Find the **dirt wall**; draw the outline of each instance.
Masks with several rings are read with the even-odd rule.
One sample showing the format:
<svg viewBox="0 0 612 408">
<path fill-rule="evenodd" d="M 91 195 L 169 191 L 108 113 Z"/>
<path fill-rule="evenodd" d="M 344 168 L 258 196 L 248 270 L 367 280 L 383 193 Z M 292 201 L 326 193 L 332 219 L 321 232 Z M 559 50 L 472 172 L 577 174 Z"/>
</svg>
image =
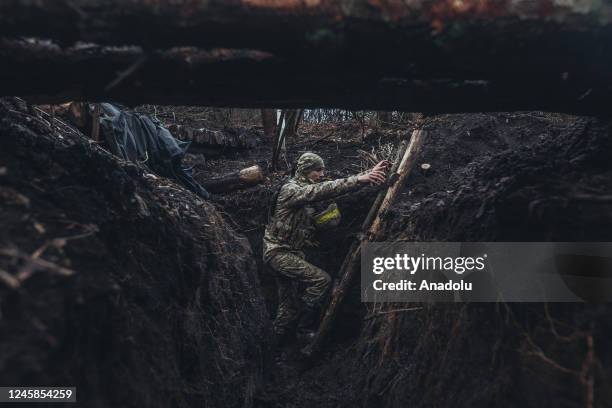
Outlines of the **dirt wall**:
<svg viewBox="0 0 612 408">
<path fill-rule="evenodd" d="M 60 129 L 17 100 L 5 99 L 0 101 L 0 266 L 3 277 L 0 287 L 0 384 L 77 385 L 79 403 L 89 407 L 249 406 L 262 377 L 263 363 L 270 340 L 270 319 L 263 300 L 250 245 L 227 224 L 214 207 L 171 181 L 153 175 L 143 167 L 120 161 L 83 136 Z"/>
<path fill-rule="evenodd" d="M 355 384 L 354 403 L 365 406 L 412 407 L 495 406 L 556 407 L 561 406 L 610 406 L 612 391 L 612 354 L 609 347 L 611 306 L 607 304 L 500 304 L 433 305 L 389 304 L 370 307 L 357 341 L 337 357 L 342 363 L 341 375 Z M 609 197 L 612 180 L 610 125 L 605 121 L 532 112 L 489 115 L 457 115 L 442 117 L 429 123 L 430 137 L 420 160 L 433 164 L 429 174 L 418 171 L 413 174 L 387 225 L 388 240 L 451 241 L 612 241 L 612 214 Z"/>
</svg>

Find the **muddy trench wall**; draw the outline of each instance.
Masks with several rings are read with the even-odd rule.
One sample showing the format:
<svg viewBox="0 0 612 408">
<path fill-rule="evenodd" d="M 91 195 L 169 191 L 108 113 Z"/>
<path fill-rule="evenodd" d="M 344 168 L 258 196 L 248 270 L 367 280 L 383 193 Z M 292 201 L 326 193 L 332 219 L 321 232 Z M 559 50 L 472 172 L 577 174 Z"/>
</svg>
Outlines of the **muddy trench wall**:
<svg viewBox="0 0 612 408">
<path fill-rule="evenodd" d="M 612 311 L 608 305 L 516 304 L 457 304 L 433 306 L 394 304 L 366 307 L 360 303 L 357 287 L 345 304 L 336 329 L 314 369 L 302 374 L 300 384 L 312 382 L 349 406 L 456 406 L 457 402 L 474 406 L 557 406 L 562 403 L 583 407 L 594 394 L 594 406 L 608 406 L 611 356 L 606 343 L 611 331 L 608 316 Z M 608 202 L 593 197 L 607 197 L 612 173 L 608 160 L 612 151 L 609 121 L 540 112 L 516 112 L 512 113 L 444 115 L 429 117 L 424 126 L 429 132 L 429 140 L 418 162 L 431 164 L 430 170 L 413 172 L 402 195 L 387 218 L 386 240 L 463 241 L 609 241 L 612 222 Z M 349 125 L 334 130 L 346 138 L 319 143 L 315 150 L 326 159 L 331 178 L 350 175 L 359 159 L 356 150 L 378 150 L 412 128 L 376 130 L 363 139 L 357 130 Z M 320 237 L 321 245 L 312 252 L 311 259 L 333 275 L 344 257 L 346 249 L 376 194 L 372 190 L 337 200 L 344 217 L 339 231 Z M 221 202 L 238 224 L 244 224 L 256 253 L 264 228 L 258 229 L 258 214 L 265 212 L 267 187 L 234 194 Z M 288 401 L 299 406 L 330 403 L 307 389 Z M 261 203 L 256 207 L 232 206 L 232 200 Z M 288 147 L 289 157 L 297 157 L 305 146 Z M 269 281 L 268 296 L 274 297 L 274 283 Z M 276 388 L 290 387 L 285 383 L 275 383 Z"/>
<path fill-rule="evenodd" d="M 147 406 L 151 407 L 238 406 L 252 403 L 254 392 L 261 383 L 270 336 L 270 317 L 266 311 L 249 243 L 233 230 L 213 206 L 171 181 L 154 175 L 144 167 L 120 161 L 80 134 L 62 132 L 33 113 L 28 106 L 15 99 L 1 99 L 0 106 L 0 268 L 4 277 L 0 290 L 0 376 L 3 384 L 77 385 L 82 406 Z"/>
<path fill-rule="evenodd" d="M 516 304 L 378 305 L 367 307 L 360 302 L 357 286 L 346 302 L 337 326 L 318 359 L 304 366 L 297 357 L 300 349 L 272 350 L 270 321 L 275 307 L 275 281 L 261 265 L 261 241 L 270 195 L 287 174 L 271 173 L 263 184 L 202 201 L 173 182 L 150 173 L 145 167 L 118 161 L 81 135 L 54 129 L 18 99 L 2 99 L 0 105 L 0 224 L 0 269 L 18 278 L 0 286 L 0 339 L 0 376 L 15 382 L 76 382 L 92 406 L 121 405 L 125 401 L 152 406 L 362 406 L 415 407 L 490 406 L 609 406 L 612 358 L 607 346 L 612 331 L 609 305 Z M 430 163 L 430 169 L 413 171 L 399 200 L 386 217 L 385 239 L 448 241 L 611 241 L 612 219 L 607 199 L 612 184 L 610 123 L 606 120 L 540 112 L 512 112 L 429 116 L 423 124 L 430 137 L 417 164 Z M 325 158 L 331 179 L 363 170 L 364 151 L 383 155 L 415 126 L 407 124 L 366 129 L 353 122 L 330 125 L 304 125 L 301 133 L 287 144 L 287 164 L 305 150 L 314 150 Z M 320 236 L 320 245 L 307 255 L 334 276 L 377 191 L 372 188 L 337 200 L 344 218 L 339 230 Z M 265 168 L 270 152 L 260 129 L 251 129 L 261 140 L 250 149 L 223 152 L 204 159 L 196 152 L 188 158 L 200 180 L 258 163 Z M 288 355 L 288 361 L 278 364 L 281 353 Z"/>
<path fill-rule="evenodd" d="M 355 402 L 369 406 L 456 406 L 457 401 L 469 406 L 609 406 L 612 353 L 607 345 L 612 328 L 608 317 L 612 310 L 609 304 L 461 304 L 426 306 L 415 304 L 387 304 L 370 306 L 359 339 L 337 360 L 350 361 L 343 373 L 357 383 Z M 608 241 L 612 238 L 612 218 L 607 201 L 594 198 L 606 196 L 612 172 L 609 163 L 612 147 L 609 122 L 583 118 L 565 118 L 548 115 L 517 113 L 513 114 L 456 116 L 441 129 L 434 121 L 429 125 L 432 138 L 421 159 L 432 164 L 439 174 L 416 174 L 408 181 L 406 197 L 396 205 L 397 216 L 390 221 L 387 239 L 430 241 Z M 436 137 L 444 137 L 444 142 L 436 143 Z"/>
</svg>

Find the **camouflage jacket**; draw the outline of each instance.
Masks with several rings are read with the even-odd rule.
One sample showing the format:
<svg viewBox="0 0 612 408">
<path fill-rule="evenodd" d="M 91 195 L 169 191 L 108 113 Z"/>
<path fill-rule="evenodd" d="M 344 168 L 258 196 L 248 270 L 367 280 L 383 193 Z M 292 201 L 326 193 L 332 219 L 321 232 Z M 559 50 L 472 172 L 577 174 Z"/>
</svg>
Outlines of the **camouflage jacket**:
<svg viewBox="0 0 612 408">
<path fill-rule="evenodd" d="M 273 250 L 284 249 L 294 251 L 300 251 L 305 247 L 313 244 L 315 229 L 313 219 L 314 212 L 313 203 L 333 198 L 359 188 L 357 176 L 352 176 L 347 178 L 317 183 L 313 183 L 304 177 L 294 177 L 281 188 L 275 206 L 274 214 L 266 228 L 263 243 L 263 250 L 264 260 L 268 259 Z"/>
</svg>

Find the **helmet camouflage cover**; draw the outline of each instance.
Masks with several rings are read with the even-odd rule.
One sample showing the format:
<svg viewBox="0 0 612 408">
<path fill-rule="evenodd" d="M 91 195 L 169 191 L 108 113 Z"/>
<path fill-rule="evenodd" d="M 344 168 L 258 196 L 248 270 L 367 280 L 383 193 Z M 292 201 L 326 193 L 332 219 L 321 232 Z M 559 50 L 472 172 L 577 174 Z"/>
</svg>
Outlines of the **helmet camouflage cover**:
<svg viewBox="0 0 612 408">
<path fill-rule="evenodd" d="M 311 171 L 325 168 L 323 159 L 318 155 L 314 153 L 310 152 L 306 152 L 299 157 L 297 164 L 296 173 L 299 175 L 305 175 Z"/>
</svg>

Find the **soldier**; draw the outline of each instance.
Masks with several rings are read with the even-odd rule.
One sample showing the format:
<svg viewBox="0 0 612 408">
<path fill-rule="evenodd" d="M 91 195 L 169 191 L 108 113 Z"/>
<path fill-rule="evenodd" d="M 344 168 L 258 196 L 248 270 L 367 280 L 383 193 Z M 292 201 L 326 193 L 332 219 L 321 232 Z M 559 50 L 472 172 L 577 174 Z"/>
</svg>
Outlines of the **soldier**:
<svg viewBox="0 0 612 408">
<path fill-rule="evenodd" d="M 306 261 L 303 248 L 313 245 L 315 228 L 313 204 L 325 200 L 331 199 L 357 189 L 363 184 L 372 183 L 379 184 L 385 181 L 385 172 L 388 162 L 382 161 L 365 173 L 337 180 L 319 182 L 323 176 L 325 167 L 321 157 L 313 153 L 306 152 L 298 160 L 295 176 L 282 186 L 273 207 L 273 214 L 266 228 L 263 243 L 263 261 L 274 270 L 278 288 L 278 305 L 277 314 L 273 325 L 278 342 L 285 342 L 291 334 L 291 326 L 298 321 L 297 336 L 309 341 L 314 335 L 323 299 L 330 286 L 331 278 L 325 271 Z M 296 283 L 300 283 L 305 287 L 301 298 L 303 304 L 301 310 L 297 307 Z"/>
</svg>

